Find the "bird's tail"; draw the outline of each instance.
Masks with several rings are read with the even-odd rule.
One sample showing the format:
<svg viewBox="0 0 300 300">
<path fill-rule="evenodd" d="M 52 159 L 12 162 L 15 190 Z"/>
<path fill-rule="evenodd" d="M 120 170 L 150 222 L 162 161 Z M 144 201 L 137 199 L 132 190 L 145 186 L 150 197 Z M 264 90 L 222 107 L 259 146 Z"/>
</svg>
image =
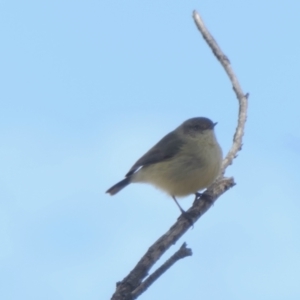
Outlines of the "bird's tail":
<svg viewBox="0 0 300 300">
<path fill-rule="evenodd" d="M 130 177 L 128 177 L 124 179 L 113 186 L 106 191 L 106 193 L 109 193 L 110 195 L 114 195 L 120 191 L 122 189 L 127 186 L 130 182 Z"/>
</svg>

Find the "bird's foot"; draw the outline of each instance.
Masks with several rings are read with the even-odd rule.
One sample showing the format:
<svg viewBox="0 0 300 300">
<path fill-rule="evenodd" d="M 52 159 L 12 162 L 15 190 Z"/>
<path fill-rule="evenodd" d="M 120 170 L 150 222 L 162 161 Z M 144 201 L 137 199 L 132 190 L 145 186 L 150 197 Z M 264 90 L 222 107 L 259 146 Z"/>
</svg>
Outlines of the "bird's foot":
<svg viewBox="0 0 300 300">
<path fill-rule="evenodd" d="M 200 199 L 203 194 L 203 193 L 196 192 L 195 195 L 195 200 L 193 201 L 199 200 L 200 200 Z"/>
<path fill-rule="evenodd" d="M 203 193 L 196 192 L 195 194 L 195 198 L 194 202 L 197 201 L 205 201 L 213 205 L 214 203 L 214 202 L 211 197 L 210 195 Z"/>
<path fill-rule="evenodd" d="M 177 218 L 180 219 L 181 217 L 187 220 L 192 227 L 192 228 L 194 227 L 194 223 L 191 215 L 187 212 L 183 210 L 181 210 L 181 215 Z"/>
</svg>

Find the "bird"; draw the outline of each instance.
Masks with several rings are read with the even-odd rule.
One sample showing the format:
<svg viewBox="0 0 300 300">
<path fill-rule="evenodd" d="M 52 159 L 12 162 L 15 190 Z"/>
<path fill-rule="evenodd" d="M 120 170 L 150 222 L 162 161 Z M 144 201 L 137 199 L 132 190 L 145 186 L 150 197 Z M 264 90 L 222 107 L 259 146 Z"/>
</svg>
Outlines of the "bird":
<svg viewBox="0 0 300 300">
<path fill-rule="evenodd" d="M 195 117 L 185 121 L 174 130 L 166 135 L 137 161 L 126 174 L 124 179 L 114 185 L 105 192 L 111 195 L 114 195 L 131 183 L 147 183 L 151 184 L 170 195 L 174 200 L 181 212 L 185 212 L 178 203 L 177 198 L 194 194 L 198 197 L 200 191 L 208 187 L 213 183 L 220 173 L 222 161 L 222 150 L 216 138 L 214 130 L 217 123 L 212 122 L 209 118 L 203 117 Z"/>
</svg>

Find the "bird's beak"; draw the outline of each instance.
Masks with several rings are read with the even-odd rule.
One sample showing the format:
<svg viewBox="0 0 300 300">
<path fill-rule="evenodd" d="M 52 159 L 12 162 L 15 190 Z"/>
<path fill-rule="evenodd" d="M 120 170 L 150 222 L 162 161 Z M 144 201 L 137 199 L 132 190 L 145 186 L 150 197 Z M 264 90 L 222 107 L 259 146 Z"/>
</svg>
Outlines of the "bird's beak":
<svg viewBox="0 0 300 300">
<path fill-rule="evenodd" d="M 213 125 L 214 128 L 218 123 L 219 122 L 215 122 Z"/>
</svg>

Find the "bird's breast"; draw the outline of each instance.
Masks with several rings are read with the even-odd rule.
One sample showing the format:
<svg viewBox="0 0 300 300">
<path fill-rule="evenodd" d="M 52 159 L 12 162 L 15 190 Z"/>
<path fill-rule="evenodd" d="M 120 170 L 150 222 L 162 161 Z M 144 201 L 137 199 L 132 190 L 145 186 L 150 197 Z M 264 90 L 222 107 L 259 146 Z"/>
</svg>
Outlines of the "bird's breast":
<svg viewBox="0 0 300 300">
<path fill-rule="evenodd" d="M 146 182 L 152 184 L 171 195 L 178 196 L 187 196 L 205 188 L 212 184 L 218 175 L 220 170 L 222 159 L 222 151 L 218 144 L 214 144 L 209 147 L 206 147 L 204 151 L 201 147 L 191 147 L 188 145 L 182 149 L 177 155 L 170 159 L 165 161 L 142 167 L 138 172 L 133 175 L 132 182 Z"/>
</svg>

